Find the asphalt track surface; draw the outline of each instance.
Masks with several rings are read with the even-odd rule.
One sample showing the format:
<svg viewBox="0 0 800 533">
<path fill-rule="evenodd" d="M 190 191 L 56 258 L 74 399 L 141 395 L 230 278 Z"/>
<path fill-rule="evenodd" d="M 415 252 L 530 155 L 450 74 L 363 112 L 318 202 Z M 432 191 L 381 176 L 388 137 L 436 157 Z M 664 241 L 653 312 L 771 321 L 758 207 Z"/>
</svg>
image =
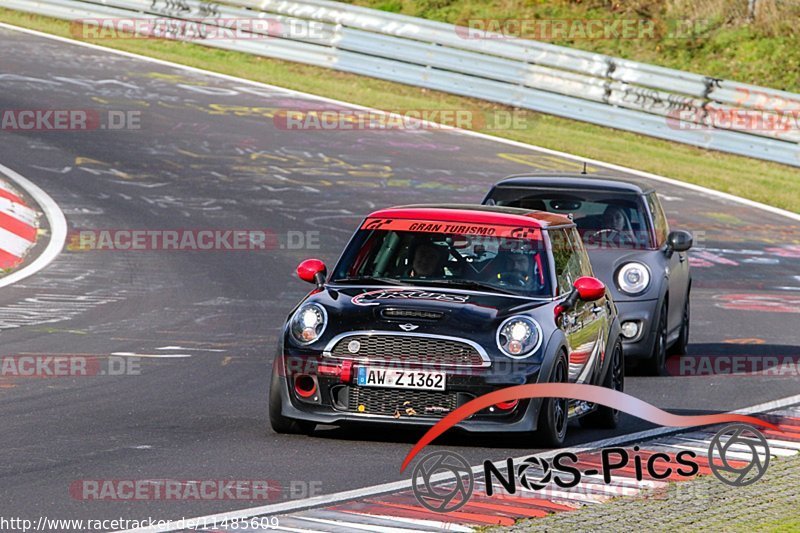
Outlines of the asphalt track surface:
<svg viewBox="0 0 800 533">
<path fill-rule="evenodd" d="M 265 252 L 103 251 L 64 251 L 47 269 L 2 291 L 0 305 L 1 354 L 164 354 L 156 348 L 177 346 L 191 358 L 142 358 L 140 375 L 3 380 L 0 389 L 0 497 L 4 516 L 67 518 L 181 518 L 265 504 L 246 501 L 83 501 L 70 496 L 69 485 L 82 479 L 272 479 L 287 487 L 294 481 L 313 482 L 324 494 L 404 479 L 398 467 L 420 433 L 326 429 L 311 437 L 277 435 L 269 429 L 267 417 L 268 376 L 278 332 L 288 311 L 310 288 L 292 274 L 299 260 L 316 255 L 332 265 L 362 215 L 393 203 L 478 202 L 491 183 L 505 175 L 539 169 L 580 170 L 579 163 L 531 150 L 449 131 L 289 131 L 278 128 L 269 116 L 277 110 L 332 106 L 313 99 L 0 29 L 0 109 L 110 109 L 142 112 L 140 131 L 0 133 L 0 162 L 37 183 L 61 205 L 71 229 L 268 229 L 279 236 L 284 248 Z M 699 232 L 706 250 L 693 251 L 692 354 L 800 355 L 800 222 L 679 187 L 658 183 L 672 226 Z M 686 414 L 725 411 L 797 394 L 798 376 L 629 378 L 626 391 L 663 408 Z M 534 444 L 520 439 L 452 435 L 438 443 L 476 463 L 535 452 Z M 570 428 L 570 446 L 649 427 L 627 415 L 617 432 L 595 432 Z M 319 238 L 318 248 L 285 246 L 288 231 Z"/>
</svg>

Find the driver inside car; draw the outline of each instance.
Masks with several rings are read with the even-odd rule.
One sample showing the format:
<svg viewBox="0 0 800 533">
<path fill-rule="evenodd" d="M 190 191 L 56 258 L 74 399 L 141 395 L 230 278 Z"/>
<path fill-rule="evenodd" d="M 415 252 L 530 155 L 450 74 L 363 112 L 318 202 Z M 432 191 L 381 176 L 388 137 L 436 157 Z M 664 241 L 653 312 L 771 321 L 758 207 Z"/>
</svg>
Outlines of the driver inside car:
<svg viewBox="0 0 800 533">
<path fill-rule="evenodd" d="M 624 242 L 633 239 L 633 233 L 629 220 L 623 208 L 613 205 L 609 205 L 605 210 L 603 214 L 603 224 L 602 228 L 598 233 L 605 233 L 612 237 L 616 237 Z"/>
<path fill-rule="evenodd" d="M 534 272 L 533 263 L 529 254 L 519 251 L 511 251 L 505 253 L 503 259 L 505 265 L 503 269 L 497 273 L 497 279 L 500 283 L 520 287 L 530 287 L 534 278 Z"/>
<path fill-rule="evenodd" d="M 443 274 L 443 267 L 446 259 L 447 253 L 446 249 L 429 242 L 419 244 L 415 249 L 410 276 L 413 277 L 432 277 L 430 276 L 441 277 Z"/>
<path fill-rule="evenodd" d="M 614 230 L 620 232 L 627 230 L 627 218 L 623 210 L 617 206 L 609 205 L 605 210 L 603 216 L 603 228 Z"/>
</svg>

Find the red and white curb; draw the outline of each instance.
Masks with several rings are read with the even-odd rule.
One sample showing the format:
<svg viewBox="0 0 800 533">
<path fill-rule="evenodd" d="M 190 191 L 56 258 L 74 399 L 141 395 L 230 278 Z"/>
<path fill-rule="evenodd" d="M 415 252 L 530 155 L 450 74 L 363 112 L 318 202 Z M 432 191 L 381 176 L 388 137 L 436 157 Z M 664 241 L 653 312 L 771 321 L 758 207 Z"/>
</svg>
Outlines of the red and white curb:
<svg viewBox="0 0 800 533">
<path fill-rule="evenodd" d="M 19 265 L 36 242 L 40 213 L 29 206 L 13 186 L 1 178 L 2 174 L 0 174 L 0 269 L 11 269 Z"/>
<path fill-rule="evenodd" d="M 602 475 L 583 476 L 577 487 L 562 489 L 551 483 L 542 490 L 527 490 L 520 486 L 514 495 L 498 491 L 491 497 L 487 496 L 482 471 L 476 472 L 474 490 L 469 502 L 455 512 L 440 513 L 427 510 L 418 503 L 412 491 L 408 488 L 283 514 L 272 514 L 272 521 L 261 520 L 263 530 L 283 531 L 299 533 L 310 532 L 344 533 L 357 531 L 390 532 L 451 531 L 469 532 L 481 527 L 496 525 L 509 526 L 522 519 L 533 519 L 604 503 L 614 498 L 625 497 L 656 497 L 666 493 L 668 482 L 683 482 L 695 479 L 674 473 L 664 480 L 636 479 L 634 465 L 632 461 L 629 466 L 616 471 L 609 484 L 604 483 Z M 675 455 L 684 450 L 694 451 L 699 469 L 698 475 L 711 475 L 708 459 L 708 451 L 712 438 L 722 426 L 715 426 L 657 437 L 623 446 L 631 456 L 638 455 L 643 460 L 657 452 L 667 454 L 675 465 Z M 772 457 L 788 457 L 800 453 L 800 405 L 771 412 L 764 417 L 779 426 L 782 431 L 761 430 L 767 440 Z M 578 452 L 579 461 L 575 466 L 582 472 L 601 469 L 600 447 Z M 733 447 L 726 455 L 733 467 L 736 459 L 746 460 L 750 456 Z M 241 530 L 240 525 L 204 530 L 226 532 Z M 247 529 L 254 532 L 259 522 L 255 519 Z M 537 471 L 528 469 L 535 476 Z M 495 489 L 502 488 L 495 482 Z"/>
<path fill-rule="evenodd" d="M 0 269 L 16 269 L 0 278 L 0 288 L 8 286 L 30 276 L 43 269 L 57 257 L 63 248 L 67 238 L 67 223 L 63 213 L 55 201 L 44 191 L 31 181 L 8 167 L 0 164 Z M 36 242 L 42 217 L 47 220 L 50 234 L 46 247 L 31 261 L 17 269 Z M 25 196 L 32 199 L 37 208 L 27 205 L 18 191 L 25 190 Z"/>
</svg>

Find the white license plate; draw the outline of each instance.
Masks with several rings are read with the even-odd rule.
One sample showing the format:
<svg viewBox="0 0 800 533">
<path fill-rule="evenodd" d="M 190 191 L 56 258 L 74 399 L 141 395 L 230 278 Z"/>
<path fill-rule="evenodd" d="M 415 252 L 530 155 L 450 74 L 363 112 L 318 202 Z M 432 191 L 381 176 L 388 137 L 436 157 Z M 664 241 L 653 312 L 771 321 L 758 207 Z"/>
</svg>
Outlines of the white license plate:
<svg viewBox="0 0 800 533">
<path fill-rule="evenodd" d="M 369 387 L 398 388 L 405 389 L 428 390 L 445 390 L 446 376 L 444 372 L 400 370 L 371 367 L 363 367 L 358 367 L 357 376 L 357 386 Z"/>
</svg>

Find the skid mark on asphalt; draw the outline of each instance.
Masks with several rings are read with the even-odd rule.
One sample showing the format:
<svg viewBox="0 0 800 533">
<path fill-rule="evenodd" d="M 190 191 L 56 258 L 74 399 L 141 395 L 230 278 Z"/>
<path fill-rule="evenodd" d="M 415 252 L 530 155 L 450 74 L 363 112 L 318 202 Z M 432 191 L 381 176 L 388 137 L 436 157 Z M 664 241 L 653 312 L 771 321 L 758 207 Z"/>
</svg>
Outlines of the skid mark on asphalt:
<svg viewBox="0 0 800 533">
<path fill-rule="evenodd" d="M 501 489 L 492 496 L 486 496 L 486 483 L 482 473 L 476 475 L 473 496 L 466 505 L 454 512 L 440 513 L 427 510 L 419 504 L 411 490 L 404 490 L 284 515 L 276 515 L 280 526 L 250 530 L 311 531 L 339 533 L 357 530 L 378 531 L 473 531 L 477 528 L 495 525 L 510 526 L 522 519 L 540 518 L 555 513 L 567 512 L 594 505 L 599 505 L 619 497 L 665 499 L 669 497 L 669 482 L 683 483 L 712 473 L 708 455 L 711 439 L 722 425 L 657 438 L 624 447 L 631 456 L 638 454 L 643 463 L 654 454 L 661 453 L 669 456 L 674 466 L 676 453 L 689 450 L 697 453 L 698 475 L 686 477 L 673 473 L 664 480 L 637 480 L 633 464 L 614 471 L 609 483 L 604 483 L 602 475 L 583 475 L 580 484 L 571 488 L 559 488 L 551 482 L 537 491 L 518 486 L 515 494 L 510 494 L 494 482 L 494 490 Z M 770 447 L 770 455 L 775 458 L 790 457 L 800 453 L 800 405 L 770 413 L 763 417 L 779 425 L 782 432 L 767 430 L 763 432 Z M 574 465 L 582 472 L 597 471 L 602 467 L 600 451 L 589 450 L 578 454 L 579 461 Z M 732 445 L 726 456 L 731 467 L 741 468 L 749 464 L 750 453 L 743 445 Z M 542 468 L 527 468 L 528 479 L 540 479 L 546 474 Z M 443 481 L 435 484 L 440 491 L 453 486 L 452 482 Z M 218 531 L 236 531 L 217 527 Z"/>
<path fill-rule="evenodd" d="M 121 283 L 118 273 L 130 270 L 130 264 L 120 255 L 96 254 L 71 254 L 65 251 L 45 270 L 16 284 L 8 293 L 11 297 L 6 299 L 6 303 L 0 305 L 0 330 L 51 324 L 72 320 L 99 307 L 122 302 L 131 297 L 159 290 L 161 285 L 148 281 L 145 268 L 136 276 L 130 276 Z M 13 298 L 17 291 L 23 294 L 32 294 L 26 297 Z M 85 334 L 90 328 L 80 331 Z"/>
<path fill-rule="evenodd" d="M 59 322 L 72 319 L 93 308 L 106 304 L 120 301 L 122 298 L 111 296 L 97 296 L 66 294 L 49 294 L 45 293 L 25 298 L 17 302 L 0 307 L 0 330 L 11 329 Z"/>
<path fill-rule="evenodd" d="M 800 313 L 800 295 L 771 294 L 760 292 L 762 293 L 741 293 L 717 295 L 714 298 L 718 307 L 729 310 L 776 313 Z"/>
</svg>

